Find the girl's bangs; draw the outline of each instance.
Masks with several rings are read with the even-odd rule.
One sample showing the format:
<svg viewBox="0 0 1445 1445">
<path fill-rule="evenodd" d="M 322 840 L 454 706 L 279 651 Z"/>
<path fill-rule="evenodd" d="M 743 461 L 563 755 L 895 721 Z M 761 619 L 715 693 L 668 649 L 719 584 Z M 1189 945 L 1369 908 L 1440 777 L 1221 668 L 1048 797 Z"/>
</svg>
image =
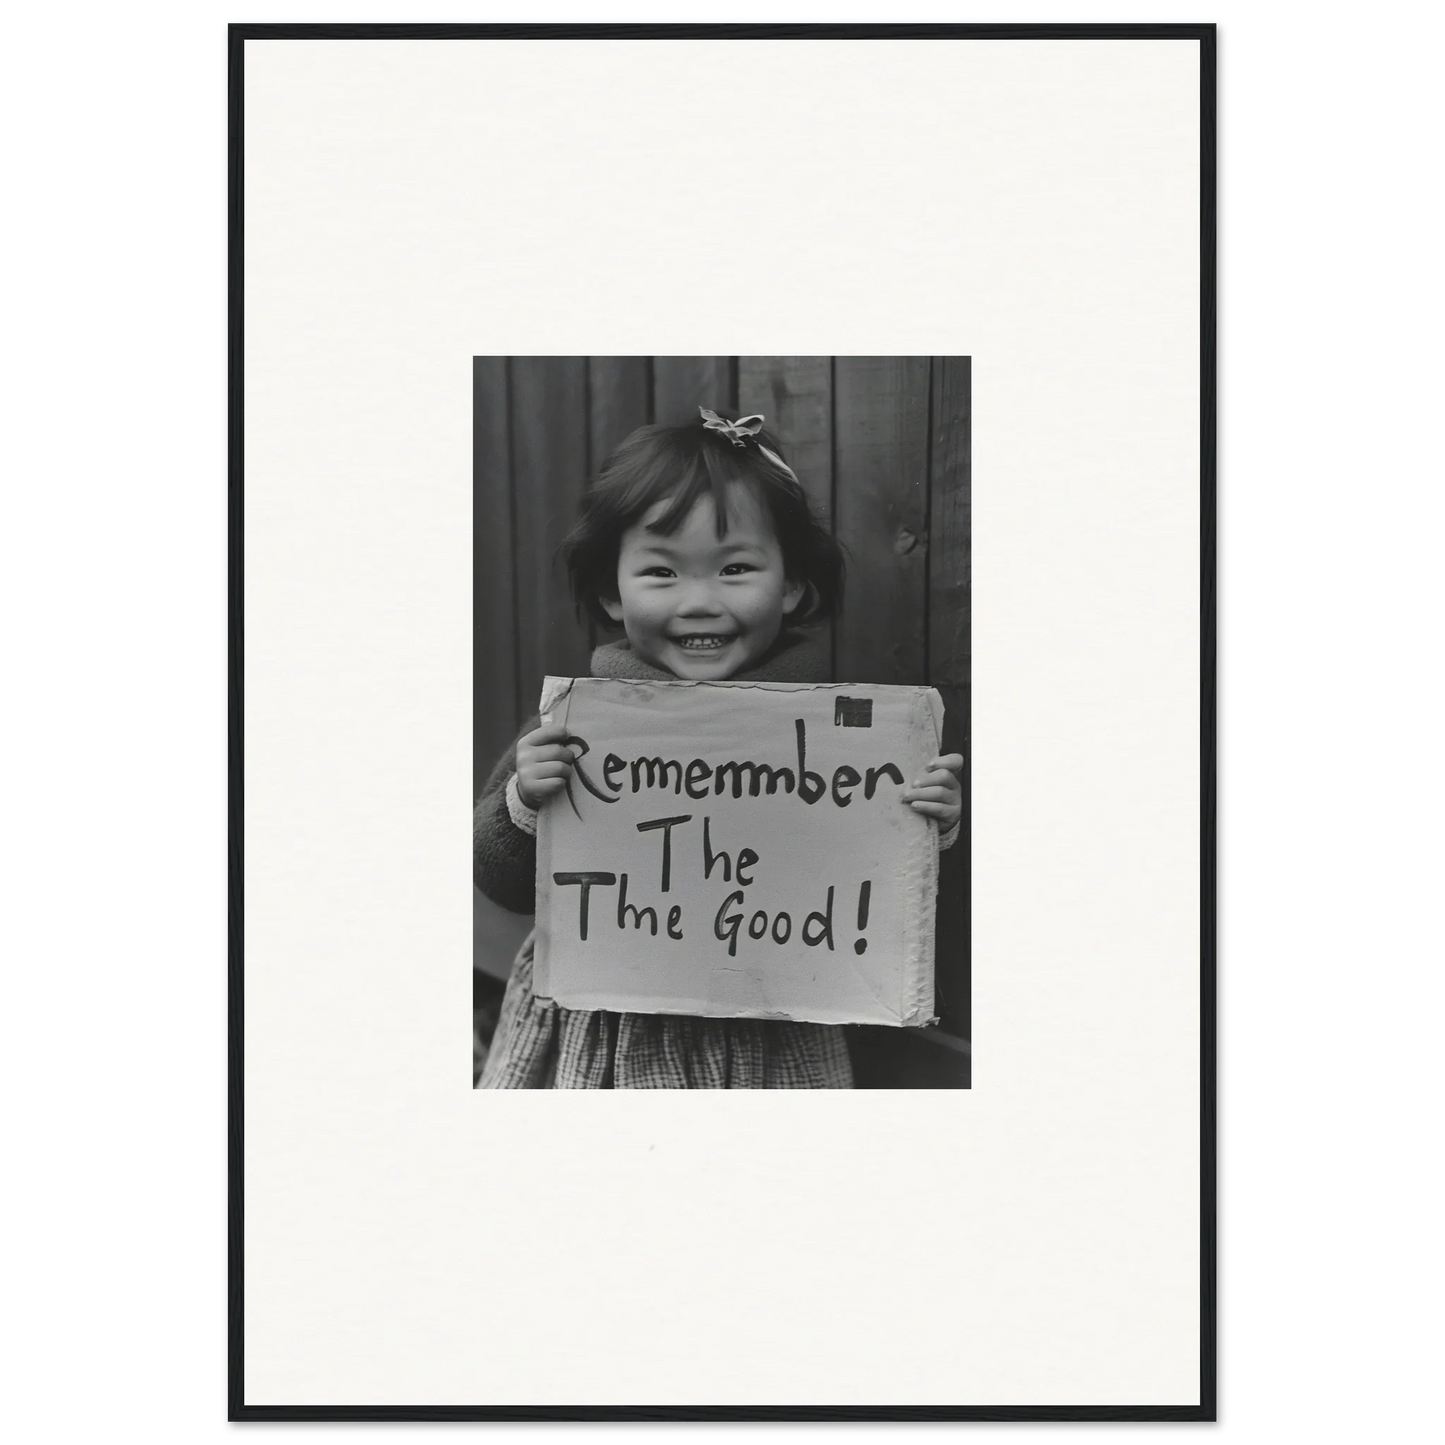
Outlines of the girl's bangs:
<svg viewBox="0 0 1445 1445">
<path fill-rule="evenodd" d="M 741 459 L 735 462 L 712 445 L 705 443 L 682 462 L 681 466 L 670 469 L 668 475 L 674 477 L 681 471 L 681 481 L 668 491 L 669 504 L 661 516 L 648 526 L 648 530 L 665 536 L 673 534 L 683 523 L 704 495 L 711 495 L 714 502 L 716 534 L 721 539 L 727 532 L 727 490 L 730 484 L 753 481 Z"/>
</svg>

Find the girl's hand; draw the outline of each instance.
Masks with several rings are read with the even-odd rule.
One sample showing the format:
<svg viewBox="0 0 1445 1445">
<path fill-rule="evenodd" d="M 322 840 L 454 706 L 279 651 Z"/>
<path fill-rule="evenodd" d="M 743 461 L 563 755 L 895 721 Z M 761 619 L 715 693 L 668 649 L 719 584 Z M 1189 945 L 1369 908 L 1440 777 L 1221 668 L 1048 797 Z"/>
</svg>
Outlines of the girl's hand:
<svg viewBox="0 0 1445 1445">
<path fill-rule="evenodd" d="M 914 780 L 912 787 L 904 790 L 900 797 L 918 812 L 937 819 L 940 833 L 946 833 L 958 823 L 962 810 L 962 792 L 960 778 L 964 763 L 963 755 L 949 754 L 931 760 L 924 773 Z"/>
<path fill-rule="evenodd" d="M 559 724 L 543 725 L 524 736 L 518 742 L 516 752 L 516 771 L 518 795 L 525 806 L 535 811 L 549 798 L 565 789 L 570 779 L 577 753 L 574 748 L 561 745 L 567 733 L 566 727 Z"/>
</svg>

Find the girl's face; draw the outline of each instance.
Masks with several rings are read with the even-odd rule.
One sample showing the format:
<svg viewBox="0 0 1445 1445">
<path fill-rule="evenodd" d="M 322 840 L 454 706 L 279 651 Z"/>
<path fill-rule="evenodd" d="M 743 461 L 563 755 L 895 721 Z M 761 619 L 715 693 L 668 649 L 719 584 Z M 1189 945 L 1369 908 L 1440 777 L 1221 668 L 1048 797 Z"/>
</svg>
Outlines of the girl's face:
<svg viewBox="0 0 1445 1445">
<path fill-rule="evenodd" d="M 686 680 L 717 680 L 729 678 L 759 659 L 777 638 L 785 616 L 797 608 L 805 587 L 785 578 L 782 554 L 767 511 L 749 486 L 734 483 L 728 490 L 726 535 L 718 538 L 713 498 L 701 498 L 671 537 L 647 531 L 667 510 L 667 499 L 657 503 L 621 537 L 617 600 L 604 599 L 603 606 L 613 619 L 622 622 L 633 649 L 648 662 Z"/>
</svg>

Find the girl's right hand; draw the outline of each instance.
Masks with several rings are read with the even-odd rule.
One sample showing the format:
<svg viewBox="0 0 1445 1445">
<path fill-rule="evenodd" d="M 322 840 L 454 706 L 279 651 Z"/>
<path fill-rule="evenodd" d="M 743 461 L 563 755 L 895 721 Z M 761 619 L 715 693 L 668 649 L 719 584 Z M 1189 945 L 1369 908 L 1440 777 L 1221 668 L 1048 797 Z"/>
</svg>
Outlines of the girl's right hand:
<svg viewBox="0 0 1445 1445">
<path fill-rule="evenodd" d="M 535 811 L 550 797 L 564 790 L 570 780 L 577 752 L 574 748 L 563 745 L 562 741 L 567 735 L 567 728 L 559 723 L 542 726 L 523 736 L 518 742 L 516 752 L 516 770 L 518 795 L 525 806 Z"/>
</svg>

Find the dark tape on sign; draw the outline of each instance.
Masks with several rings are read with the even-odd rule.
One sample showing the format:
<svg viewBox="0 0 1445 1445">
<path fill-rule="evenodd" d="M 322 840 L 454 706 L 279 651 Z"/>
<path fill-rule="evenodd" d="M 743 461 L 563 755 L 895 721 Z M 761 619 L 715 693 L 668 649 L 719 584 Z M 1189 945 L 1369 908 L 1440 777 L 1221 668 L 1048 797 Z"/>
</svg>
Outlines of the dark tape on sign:
<svg viewBox="0 0 1445 1445">
<path fill-rule="evenodd" d="M 835 703 L 835 726 L 871 728 L 873 701 L 870 697 L 863 699 L 838 696 Z"/>
</svg>

